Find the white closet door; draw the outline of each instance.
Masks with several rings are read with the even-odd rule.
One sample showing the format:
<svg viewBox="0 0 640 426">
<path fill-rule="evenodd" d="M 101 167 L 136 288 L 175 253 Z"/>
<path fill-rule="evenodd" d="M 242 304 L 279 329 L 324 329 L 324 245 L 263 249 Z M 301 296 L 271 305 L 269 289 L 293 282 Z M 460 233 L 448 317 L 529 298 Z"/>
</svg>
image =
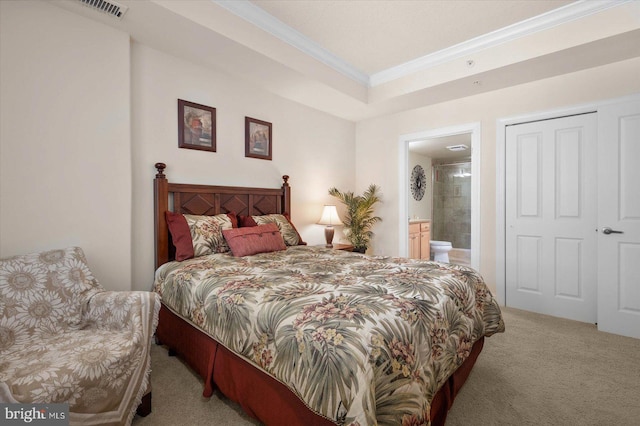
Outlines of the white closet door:
<svg viewBox="0 0 640 426">
<path fill-rule="evenodd" d="M 600 231 L 598 239 L 598 329 L 632 337 L 640 338 L 640 101 L 634 101 L 598 108 L 599 140 L 598 157 L 599 195 L 598 222 Z"/>
<path fill-rule="evenodd" d="M 510 126 L 506 130 L 506 235 L 506 305 L 536 312 L 588 322 L 596 323 L 597 271 L 596 267 L 597 239 L 596 159 L 597 149 L 597 114 L 579 115 Z"/>
</svg>

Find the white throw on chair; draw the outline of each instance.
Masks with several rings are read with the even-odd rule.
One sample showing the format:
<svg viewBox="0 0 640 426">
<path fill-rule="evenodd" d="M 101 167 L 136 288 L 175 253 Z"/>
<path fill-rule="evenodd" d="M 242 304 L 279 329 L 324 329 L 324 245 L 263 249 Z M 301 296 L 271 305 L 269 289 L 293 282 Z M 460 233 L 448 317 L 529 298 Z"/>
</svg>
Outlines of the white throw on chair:
<svg viewBox="0 0 640 426">
<path fill-rule="evenodd" d="M 158 319 L 160 300 L 156 293 L 145 291 L 106 291 L 91 274 L 83 251 L 78 246 L 0 259 L 0 372 L 0 403 L 69 403 L 69 425 L 130 425 L 136 411 L 146 415 L 150 409 L 150 345 Z M 145 404 L 139 407 L 144 398 Z"/>
</svg>

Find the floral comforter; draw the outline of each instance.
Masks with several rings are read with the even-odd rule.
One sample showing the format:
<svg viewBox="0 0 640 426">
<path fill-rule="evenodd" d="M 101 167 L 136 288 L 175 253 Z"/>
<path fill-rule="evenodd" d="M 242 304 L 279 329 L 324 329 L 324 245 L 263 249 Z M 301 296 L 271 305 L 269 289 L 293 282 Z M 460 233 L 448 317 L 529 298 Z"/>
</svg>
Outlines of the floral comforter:
<svg viewBox="0 0 640 426">
<path fill-rule="evenodd" d="M 227 254 L 217 254 L 163 265 L 156 272 L 155 290 L 162 296 L 163 303 L 227 347 L 285 384 L 316 412 L 340 424 L 362 425 L 387 424 L 429 424 L 431 399 L 443 383 L 469 355 L 473 343 L 482 337 L 505 331 L 499 307 L 478 273 L 469 268 L 432 262 L 386 257 L 371 257 L 319 247 L 295 246 L 283 251 L 237 258 Z"/>
</svg>

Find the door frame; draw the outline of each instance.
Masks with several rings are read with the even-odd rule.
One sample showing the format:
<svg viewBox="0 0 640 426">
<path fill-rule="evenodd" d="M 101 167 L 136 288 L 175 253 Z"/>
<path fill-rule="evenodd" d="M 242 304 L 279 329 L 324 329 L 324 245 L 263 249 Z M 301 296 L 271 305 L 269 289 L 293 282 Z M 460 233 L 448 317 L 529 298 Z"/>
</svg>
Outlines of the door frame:
<svg viewBox="0 0 640 426">
<path fill-rule="evenodd" d="M 480 180 L 481 126 L 480 121 L 464 124 L 417 132 L 400 136 L 399 141 L 399 211 L 399 248 L 398 252 L 400 257 L 408 257 L 408 246 L 409 210 L 408 205 L 410 190 L 408 183 L 409 169 L 409 143 L 415 141 L 470 133 L 471 139 L 471 219 L 471 265 L 476 271 L 480 269 Z"/>
<path fill-rule="evenodd" d="M 506 242 L 505 193 L 506 187 L 505 182 L 506 176 L 505 172 L 506 164 L 506 127 L 510 125 L 521 124 L 528 122 L 559 118 L 566 116 L 595 112 L 597 114 L 598 108 L 604 105 L 623 102 L 640 98 L 639 94 L 631 95 L 574 106 L 498 119 L 496 123 L 496 296 L 500 305 L 506 305 L 506 265 L 505 258 Z"/>
</svg>

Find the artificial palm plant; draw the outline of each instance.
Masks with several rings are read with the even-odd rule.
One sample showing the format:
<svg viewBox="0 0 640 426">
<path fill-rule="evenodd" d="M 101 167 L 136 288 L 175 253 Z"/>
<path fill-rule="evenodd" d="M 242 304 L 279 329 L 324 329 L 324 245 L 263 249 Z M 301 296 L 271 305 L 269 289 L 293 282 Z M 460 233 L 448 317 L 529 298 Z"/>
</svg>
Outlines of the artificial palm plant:
<svg viewBox="0 0 640 426">
<path fill-rule="evenodd" d="M 342 192 L 334 187 L 329 189 L 329 194 L 339 199 L 347 208 L 345 216 L 342 221 L 345 227 L 345 236 L 354 247 L 354 251 L 364 253 L 368 247 L 373 234 L 371 230 L 372 226 L 377 222 L 383 220 L 379 217 L 374 215 L 374 206 L 377 202 L 381 202 L 379 195 L 379 189 L 375 184 L 371 184 L 365 192 L 361 195 L 356 195 L 351 191 Z"/>
</svg>

